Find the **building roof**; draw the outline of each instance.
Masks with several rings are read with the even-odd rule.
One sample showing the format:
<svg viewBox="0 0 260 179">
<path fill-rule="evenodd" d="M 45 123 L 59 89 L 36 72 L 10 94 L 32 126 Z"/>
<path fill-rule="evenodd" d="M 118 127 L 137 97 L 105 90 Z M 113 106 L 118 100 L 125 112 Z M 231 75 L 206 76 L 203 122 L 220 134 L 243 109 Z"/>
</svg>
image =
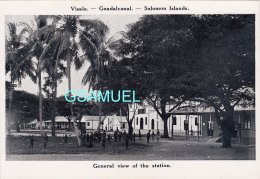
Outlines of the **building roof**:
<svg viewBox="0 0 260 179">
<path fill-rule="evenodd" d="M 83 116 L 81 120 L 81 122 L 94 121 L 99 121 L 99 116 Z M 106 116 L 101 116 L 101 122 L 105 117 Z"/>
<path fill-rule="evenodd" d="M 171 112 L 169 112 L 170 114 L 181 115 L 194 115 L 204 113 L 211 113 L 215 112 L 214 108 L 212 107 L 205 108 L 199 107 L 186 107 L 188 108 L 184 108 L 177 110 L 175 110 Z M 244 108 L 240 106 L 235 106 L 234 111 L 252 110 L 256 110 L 252 107 L 248 107 Z"/>
<path fill-rule="evenodd" d="M 36 118 L 35 120 L 31 121 L 32 122 L 27 123 L 28 125 L 35 124 L 38 122 Z"/>
<path fill-rule="evenodd" d="M 56 116 L 55 118 L 55 122 L 69 122 L 67 118 L 63 116 Z M 50 123 L 53 121 L 49 120 L 48 120 L 43 122 Z"/>
<path fill-rule="evenodd" d="M 127 116 L 119 116 L 113 115 L 115 116 L 105 116 L 107 117 L 103 120 L 108 119 L 114 120 L 114 118 L 117 119 L 118 122 L 125 123 L 127 122 L 126 117 Z"/>
<path fill-rule="evenodd" d="M 95 121 L 99 121 L 99 116 L 88 116 L 86 115 L 82 117 L 81 122 Z M 68 119 L 66 117 L 62 116 L 56 116 L 55 118 L 55 122 L 68 122 Z M 118 120 L 120 122 L 127 122 L 126 120 L 126 116 L 115 116 Z M 101 116 L 101 121 L 105 120 L 107 118 L 114 118 L 114 116 Z M 50 120 L 48 120 L 43 122 L 49 123 L 53 122 Z"/>
</svg>

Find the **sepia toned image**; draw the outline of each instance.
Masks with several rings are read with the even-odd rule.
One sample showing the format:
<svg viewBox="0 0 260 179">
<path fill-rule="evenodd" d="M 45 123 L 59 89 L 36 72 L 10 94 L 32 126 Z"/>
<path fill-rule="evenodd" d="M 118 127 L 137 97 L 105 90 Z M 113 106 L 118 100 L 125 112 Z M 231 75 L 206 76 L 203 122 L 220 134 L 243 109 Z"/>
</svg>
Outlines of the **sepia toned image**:
<svg viewBox="0 0 260 179">
<path fill-rule="evenodd" d="M 37 15 L 33 16 L 15 15 L 5 16 L 5 84 L 6 94 L 5 98 L 6 124 L 6 159 L 14 161 L 63 160 L 75 161 L 114 160 L 256 160 L 255 107 L 255 14 L 212 14 L 176 15 L 172 14 L 154 15 L 123 15 Z M 95 168 L 110 168 L 110 165 L 97 164 Z"/>
</svg>

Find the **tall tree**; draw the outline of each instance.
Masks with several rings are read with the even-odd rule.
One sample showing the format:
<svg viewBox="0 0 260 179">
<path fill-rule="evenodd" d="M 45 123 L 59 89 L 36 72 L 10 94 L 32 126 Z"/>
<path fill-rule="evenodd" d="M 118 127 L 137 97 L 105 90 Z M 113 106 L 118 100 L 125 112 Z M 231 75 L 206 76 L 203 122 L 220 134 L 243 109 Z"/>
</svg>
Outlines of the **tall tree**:
<svg viewBox="0 0 260 179">
<path fill-rule="evenodd" d="M 254 105 L 255 99 L 255 28 L 255 19 L 254 15 L 221 15 L 215 16 L 205 15 L 201 17 L 201 22 L 204 27 L 204 37 L 200 39 L 203 45 L 198 50 L 198 58 L 199 64 L 197 67 L 197 73 L 192 76 L 193 83 L 196 94 L 199 97 L 198 100 L 206 103 L 215 108 L 215 113 L 222 130 L 222 146 L 226 148 L 231 146 L 231 138 L 234 127 L 233 115 L 235 106 L 242 106 L 242 107 Z"/>
<path fill-rule="evenodd" d="M 170 114 L 168 113 L 181 106 L 182 103 L 187 100 L 184 94 L 187 90 L 187 85 L 183 82 L 189 75 L 190 71 L 187 70 L 189 66 L 192 66 L 193 52 L 193 47 L 197 46 L 196 37 L 193 33 L 199 26 L 197 16 L 191 15 L 184 16 L 162 15 L 147 15 L 149 16 L 144 16 L 137 22 L 131 25 L 127 34 L 129 39 L 117 50 L 125 57 L 132 58 L 132 68 L 137 80 L 141 85 L 139 89 L 139 96 L 148 101 L 152 105 L 164 122 L 164 130 L 163 137 L 168 137 L 168 131 L 167 122 Z M 166 109 L 167 104 L 171 109 Z M 187 49 L 192 49 L 188 51 Z"/>
<path fill-rule="evenodd" d="M 25 38 L 22 33 L 18 32 L 18 25 L 15 23 L 9 23 L 7 24 L 8 28 L 8 31 L 6 35 L 6 41 L 5 39 L 6 47 L 5 45 L 6 50 L 5 59 L 5 72 L 6 74 L 10 73 L 10 79 L 9 98 L 9 115 L 11 115 L 12 111 L 12 103 L 14 84 L 16 82 L 18 82 L 18 85 L 21 85 L 21 80 L 27 76 L 29 76 L 32 80 L 34 83 L 36 80 L 33 64 L 31 60 L 27 61 L 26 62 L 21 64 L 27 57 L 26 55 L 30 50 L 30 44 L 29 44 L 25 42 Z"/>
<path fill-rule="evenodd" d="M 27 59 L 26 59 L 22 62 L 19 64 L 25 63 L 26 60 L 32 61 L 33 57 L 37 62 L 36 62 L 37 67 L 36 72 L 38 85 L 39 105 L 39 116 L 40 126 L 41 136 L 43 136 L 43 122 L 42 117 L 43 119 L 42 110 L 42 101 L 43 97 L 42 92 L 42 71 L 43 67 L 39 65 L 43 64 L 42 62 L 43 58 L 42 54 L 46 51 L 45 48 L 54 34 L 54 28 L 55 28 L 53 24 L 48 24 L 48 19 L 49 21 L 52 17 L 50 16 L 41 15 L 39 16 L 34 16 L 34 18 L 35 26 L 31 26 L 27 23 L 23 23 L 24 28 L 22 29 L 21 33 L 28 36 L 27 41 L 26 39 L 27 43 L 31 46 L 31 48 L 27 55 Z"/>
<path fill-rule="evenodd" d="M 82 82 L 85 86 L 88 82 L 89 84 L 89 89 L 100 90 L 102 90 L 102 84 L 103 79 L 106 74 L 107 70 L 106 69 L 109 64 L 110 64 L 111 58 L 110 54 L 107 48 L 107 46 L 105 42 L 106 36 L 109 30 L 109 29 L 102 21 L 98 20 L 81 20 L 80 23 L 84 28 L 84 29 L 80 31 L 80 43 L 85 56 L 88 61 L 89 61 L 90 65 L 84 76 L 82 80 Z M 102 118 L 101 120 L 102 103 L 100 102 L 98 103 L 99 109 L 99 121 L 98 130 L 100 129 L 101 123 Z"/>
</svg>

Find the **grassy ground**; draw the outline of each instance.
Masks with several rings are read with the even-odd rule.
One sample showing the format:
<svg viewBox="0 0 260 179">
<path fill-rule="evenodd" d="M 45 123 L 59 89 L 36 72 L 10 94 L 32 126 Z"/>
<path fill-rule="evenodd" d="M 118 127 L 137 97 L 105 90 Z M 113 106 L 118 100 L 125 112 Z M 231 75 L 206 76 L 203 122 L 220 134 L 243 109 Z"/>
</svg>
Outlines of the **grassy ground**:
<svg viewBox="0 0 260 179">
<path fill-rule="evenodd" d="M 95 143 L 93 147 L 89 148 L 85 146 L 81 147 L 77 147 L 77 141 L 75 137 L 70 137 L 67 144 L 64 142 L 64 138 L 60 137 L 49 137 L 47 148 L 43 148 L 43 139 L 40 137 L 34 137 L 34 148 L 30 148 L 29 137 L 20 136 L 18 137 L 8 136 L 6 142 L 7 160 L 255 160 L 255 147 L 253 146 L 234 144 L 232 148 L 227 149 L 221 148 L 221 143 L 205 142 L 205 139 L 201 139 L 198 143 L 195 139 L 190 137 L 188 141 L 184 141 L 165 139 L 160 139 L 159 142 L 151 140 L 148 145 L 144 137 L 141 140 L 137 139 L 136 142 L 130 142 L 128 151 L 124 148 L 124 142 L 114 142 L 107 143 L 105 150 L 102 148 L 100 143 Z"/>
</svg>

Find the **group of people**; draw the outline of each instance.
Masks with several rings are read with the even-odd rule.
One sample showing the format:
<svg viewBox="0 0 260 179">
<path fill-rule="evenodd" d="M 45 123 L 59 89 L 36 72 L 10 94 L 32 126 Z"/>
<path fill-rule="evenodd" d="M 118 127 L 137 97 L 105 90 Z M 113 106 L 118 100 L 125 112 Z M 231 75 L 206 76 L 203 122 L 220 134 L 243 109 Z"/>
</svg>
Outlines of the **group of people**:
<svg viewBox="0 0 260 179">
<path fill-rule="evenodd" d="M 86 131 L 81 135 L 82 139 L 82 144 L 90 148 L 93 147 L 94 143 L 94 142 L 99 143 L 101 143 L 103 149 L 105 149 L 107 141 L 109 143 L 110 143 L 112 139 L 113 138 L 114 138 L 114 142 L 121 142 L 123 139 L 125 148 L 128 149 L 129 145 L 129 140 L 136 142 L 135 141 L 136 136 L 135 132 L 129 133 L 131 134 L 127 133 L 124 129 L 123 133 L 121 130 L 120 132 L 118 128 L 114 131 L 113 136 L 112 138 L 112 136 L 109 132 L 107 133 L 106 131 L 100 132 L 102 131 L 98 131 L 87 133 Z M 147 143 L 149 143 L 151 137 L 153 141 L 156 137 L 159 143 L 160 133 L 158 129 L 156 135 L 153 130 L 151 134 L 151 132 L 150 129 L 146 135 Z M 43 147 L 46 148 L 47 146 L 48 141 L 48 137 L 46 133 L 45 133 L 43 137 Z M 30 142 L 30 148 L 33 148 L 34 146 L 34 138 L 32 135 L 29 140 Z M 64 137 L 64 142 L 67 143 L 68 141 L 68 137 L 66 133 Z M 140 141 L 142 137 L 141 130 L 139 130 L 139 134 L 138 134 Z"/>
<path fill-rule="evenodd" d="M 94 142 L 101 143 L 102 147 L 105 149 L 107 141 L 109 143 L 110 143 L 112 139 L 112 138 L 111 134 L 106 132 L 107 131 L 100 132 L 102 131 L 95 131 L 94 133 L 92 132 L 88 133 L 84 132 L 82 136 L 82 141 L 83 145 L 90 147 L 93 147 Z M 125 148 L 128 149 L 129 143 L 129 135 L 125 130 L 122 132 L 117 128 L 118 129 L 114 132 L 114 136 L 113 137 L 115 142 L 119 141 L 120 143 L 122 139 L 125 143 Z"/>
<path fill-rule="evenodd" d="M 155 134 L 153 130 L 151 135 L 151 133 L 150 129 L 146 135 L 147 143 L 149 143 L 151 137 L 152 139 L 153 141 L 155 137 Z M 157 137 L 157 142 L 159 142 L 160 135 L 160 131 L 158 130 L 157 129 L 156 139 Z M 139 137 L 141 137 L 140 130 L 139 131 Z"/>
<path fill-rule="evenodd" d="M 48 137 L 46 133 L 45 133 L 43 137 L 43 141 L 42 139 L 43 143 L 43 147 L 46 148 L 47 146 L 48 141 Z M 31 138 L 29 140 L 30 144 L 30 148 L 33 148 L 34 147 L 34 143 L 35 143 L 33 135 L 29 137 Z"/>
</svg>

